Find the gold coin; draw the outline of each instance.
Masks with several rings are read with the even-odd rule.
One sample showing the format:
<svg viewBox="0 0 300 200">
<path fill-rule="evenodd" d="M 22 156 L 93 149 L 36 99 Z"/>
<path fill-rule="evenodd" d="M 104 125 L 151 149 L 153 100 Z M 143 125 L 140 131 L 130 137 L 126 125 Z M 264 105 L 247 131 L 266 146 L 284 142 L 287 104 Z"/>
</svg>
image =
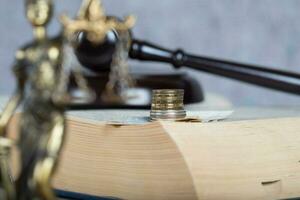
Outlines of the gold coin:
<svg viewBox="0 0 300 200">
<path fill-rule="evenodd" d="M 186 116 L 186 112 L 184 109 L 184 90 L 178 89 L 179 90 L 165 89 L 163 90 L 153 90 L 152 99 L 152 103 L 150 116 L 152 120 L 157 120 L 161 119 L 166 120 L 171 120 L 184 119 Z"/>
</svg>

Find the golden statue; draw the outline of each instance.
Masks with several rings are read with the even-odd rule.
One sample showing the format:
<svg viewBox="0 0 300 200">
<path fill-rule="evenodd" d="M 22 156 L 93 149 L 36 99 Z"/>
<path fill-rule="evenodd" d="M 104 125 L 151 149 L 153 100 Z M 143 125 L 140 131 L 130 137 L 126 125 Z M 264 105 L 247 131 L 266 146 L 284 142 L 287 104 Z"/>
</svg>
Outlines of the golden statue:
<svg viewBox="0 0 300 200">
<path fill-rule="evenodd" d="M 14 182 L 8 183 L 8 181 L 4 182 L 7 188 L 7 199 L 15 199 L 24 200 L 35 199 L 53 199 L 55 198 L 50 185 L 50 179 L 55 169 L 57 163 L 57 159 L 63 142 L 64 135 L 64 103 L 62 98 L 65 94 L 60 94 L 59 88 L 61 79 L 63 51 L 62 45 L 63 41 L 63 37 L 58 37 L 50 39 L 47 36 L 46 26 L 51 19 L 53 6 L 51 0 L 26 0 L 27 13 L 27 17 L 34 29 L 34 41 L 18 51 L 16 55 L 16 61 L 13 69 L 17 79 L 17 90 L 15 94 L 9 102 L 1 117 L 1 135 L 4 136 L 4 131 L 7 124 L 12 115 L 20 103 L 23 102 L 24 106 L 22 114 L 20 118 L 20 133 L 17 145 L 20 151 L 21 166 L 20 175 Z"/>
<path fill-rule="evenodd" d="M 115 18 L 110 18 L 105 16 L 99 0 L 84 0 L 78 16 L 76 20 L 71 20 L 64 16 L 61 18 L 64 25 L 63 34 L 53 38 L 48 38 L 46 27 L 52 16 L 53 8 L 53 4 L 52 0 L 26 0 L 27 19 L 32 23 L 34 35 L 34 40 L 16 52 L 16 60 L 13 68 L 17 81 L 17 89 L 2 113 L 0 117 L 0 198 L 11 200 L 36 200 L 40 199 L 47 200 L 52 200 L 56 198 L 51 186 L 51 179 L 57 166 L 60 152 L 64 142 L 65 134 L 65 108 L 74 98 L 67 92 L 68 78 L 65 67 L 65 62 L 68 52 L 65 51 L 71 42 L 74 35 L 81 31 L 85 31 L 92 42 L 97 43 L 101 43 L 107 32 L 112 29 L 119 31 L 124 31 L 130 29 L 134 22 L 134 17 L 128 17 L 123 23 Z M 20 118 L 20 132 L 17 144 L 20 154 L 20 173 L 18 177 L 12 177 L 9 163 L 10 151 L 15 142 L 7 138 L 6 129 L 9 122 L 18 107 L 23 102 L 23 111 Z M 75 79 L 79 88 L 90 94 L 87 84 L 79 71 L 74 71 Z"/>
</svg>

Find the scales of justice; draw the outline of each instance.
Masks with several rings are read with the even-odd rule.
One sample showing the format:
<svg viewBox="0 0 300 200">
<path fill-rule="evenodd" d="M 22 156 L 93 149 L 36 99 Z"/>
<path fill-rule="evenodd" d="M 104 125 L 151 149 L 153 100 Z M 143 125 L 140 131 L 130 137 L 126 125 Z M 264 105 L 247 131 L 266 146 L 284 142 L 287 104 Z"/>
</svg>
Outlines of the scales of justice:
<svg viewBox="0 0 300 200">
<path fill-rule="evenodd" d="M 60 153 L 65 140 L 67 131 L 65 126 L 66 122 L 65 115 L 66 110 L 103 109 L 107 108 L 120 109 L 147 109 L 151 107 L 151 95 L 153 89 L 182 89 L 185 93 L 184 104 L 202 103 L 205 97 L 198 82 L 187 75 L 181 73 L 164 75 L 136 74 L 129 73 L 128 59 L 136 59 L 142 61 L 162 62 L 173 65 L 176 69 L 186 67 L 205 72 L 226 77 L 280 91 L 300 95 L 300 75 L 295 73 L 211 58 L 187 54 L 180 49 L 174 51 L 163 48 L 148 42 L 135 39 L 131 31 L 135 23 L 135 17 L 129 16 L 123 19 L 112 16 L 106 16 L 102 7 L 100 0 L 84 0 L 76 17 L 72 19 L 63 14 L 60 18 L 62 29 L 61 34 L 54 37 L 47 37 L 47 24 L 52 18 L 54 1 L 50 0 L 25 0 L 26 15 L 33 28 L 34 40 L 25 45 L 17 51 L 14 65 L 12 69 L 15 75 L 17 84 L 16 90 L 0 116 L 0 198 L 9 200 L 57 199 L 50 183 L 59 163 Z M 18 140 L 9 139 L 6 132 L 8 123 L 21 103 L 22 111 L 19 124 Z M 19 154 L 20 171 L 16 177 L 12 175 L 9 161 L 12 147 L 17 147 Z"/>
</svg>

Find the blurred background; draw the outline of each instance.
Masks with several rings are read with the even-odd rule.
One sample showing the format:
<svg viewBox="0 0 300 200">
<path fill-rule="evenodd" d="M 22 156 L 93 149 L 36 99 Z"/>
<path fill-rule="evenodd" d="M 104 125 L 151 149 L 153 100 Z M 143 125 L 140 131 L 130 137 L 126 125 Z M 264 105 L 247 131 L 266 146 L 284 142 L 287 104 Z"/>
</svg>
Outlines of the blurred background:
<svg viewBox="0 0 300 200">
<path fill-rule="evenodd" d="M 188 52 L 197 54 L 255 64 L 292 71 L 300 72 L 300 0 L 295 0 L 183 0 L 103 0 L 107 14 L 121 16 L 133 13 L 139 18 L 134 31 L 135 38 L 149 40 L 164 46 L 172 48 L 182 47 Z M 0 0 L 0 95 L 7 95 L 11 93 L 14 87 L 14 80 L 10 68 L 14 59 L 14 54 L 18 47 L 31 40 L 32 36 L 32 31 L 24 16 L 24 0 Z M 276 92 L 215 76 L 189 70 L 182 70 L 196 77 L 201 82 L 206 92 L 222 95 L 235 105 L 244 106 L 253 105 L 257 106 L 274 105 L 300 105 L 300 97 Z M 51 35 L 57 34 L 61 28 L 58 20 L 58 14 L 66 13 L 73 17 L 80 6 L 81 0 L 54 0 L 57 14 L 49 28 Z M 172 71 L 171 67 L 167 65 L 148 63 L 131 62 L 132 71 Z"/>
</svg>

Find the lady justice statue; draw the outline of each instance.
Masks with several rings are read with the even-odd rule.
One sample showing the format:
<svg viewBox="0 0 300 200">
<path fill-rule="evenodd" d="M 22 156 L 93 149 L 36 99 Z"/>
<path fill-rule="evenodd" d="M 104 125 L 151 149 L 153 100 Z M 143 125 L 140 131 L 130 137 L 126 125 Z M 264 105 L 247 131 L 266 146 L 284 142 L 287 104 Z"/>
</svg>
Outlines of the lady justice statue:
<svg viewBox="0 0 300 200">
<path fill-rule="evenodd" d="M 0 117 L 0 198 L 11 200 L 36 200 L 40 199 L 47 200 L 53 200 L 55 197 L 51 185 L 51 179 L 57 167 L 60 153 L 65 139 L 65 109 L 67 105 L 71 103 L 74 98 L 68 91 L 68 75 L 67 71 L 71 66 L 70 62 L 67 62 L 70 51 L 65 51 L 71 46 L 72 40 L 76 34 L 83 31 L 87 33 L 89 40 L 94 43 L 101 43 L 104 39 L 107 32 L 113 29 L 117 31 L 127 30 L 133 26 L 134 22 L 132 16 L 123 21 L 118 20 L 112 17 L 108 18 L 104 14 L 99 0 L 84 0 L 76 20 L 71 20 L 65 16 L 61 17 L 64 25 L 64 29 L 61 34 L 56 37 L 48 38 L 46 27 L 52 17 L 53 9 L 53 4 L 52 0 L 26 0 L 27 18 L 33 26 L 34 40 L 16 52 L 16 59 L 13 69 L 17 82 L 17 89 L 5 108 Z M 22 113 L 20 119 L 18 140 L 16 144 L 20 152 L 20 172 L 18 177 L 11 177 L 9 161 L 11 149 L 16 143 L 7 137 L 6 129 L 9 122 L 18 107 L 22 103 L 23 105 Z M 73 70 L 79 88 L 87 94 L 91 94 L 79 70 Z M 86 99 L 90 99 L 88 95 L 86 95 Z"/>
</svg>

